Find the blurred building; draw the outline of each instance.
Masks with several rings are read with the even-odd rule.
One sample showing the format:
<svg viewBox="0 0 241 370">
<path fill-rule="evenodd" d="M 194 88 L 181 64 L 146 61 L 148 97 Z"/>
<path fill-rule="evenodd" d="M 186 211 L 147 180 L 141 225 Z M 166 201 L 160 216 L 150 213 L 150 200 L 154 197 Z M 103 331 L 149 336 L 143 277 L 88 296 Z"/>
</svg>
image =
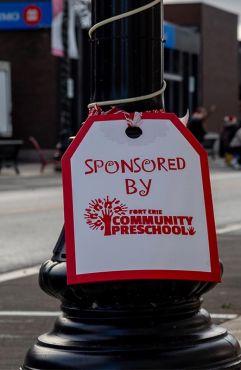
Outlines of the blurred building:
<svg viewBox="0 0 241 370">
<path fill-rule="evenodd" d="M 52 16 L 51 1 L 47 0 L 34 1 L 24 0 L 6 1 L 0 0 L 0 61 L 5 61 L 10 63 L 11 76 L 11 93 L 12 111 L 9 112 L 12 125 L 12 133 L 13 137 L 23 139 L 27 144 L 29 135 L 35 136 L 45 148 L 53 148 L 56 142 L 57 130 L 57 106 L 56 95 L 58 83 L 57 80 L 56 59 L 51 56 L 50 41 L 50 29 Z"/>
<path fill-rule="evenodd" d="M 26 150 L 21 150 L 21 158 L 35 157 L 33 148 L 28 139 L 31 135 L 38 141 L 41 147 L 52 155 L 59 137 L 60 127 L 60 107 L 63 103 L 61 96 L 61 77 L 64 66 L 63 58 L 56 57 L 51 54 L 51 39 L 52 5 L 51 0 L 0 0 L 0 98 L 11 100 L 4 112 L 5 116 L 8 110 L 8 119 L 10 124 L 4 122 L 2 129 L 0 120 L 0 137 L 9 136 L 24 140 Z M 72 132 L 75 133 L 80 126 L 81 116 L 87 116 L 87 105 L 89 97 L 89 87 L 87 82 L 89 74 L 89 50 L 86 50 L 85 56 L 81 55 L 80 60 L 70 60 L 70 71 L 68 87 L 68 94 L 71 100 L 70 114 L 72 121 Z M 81 43 L 83 49 L 88 49 L 87 29 L 82 31 L 80 36 L 80 22 L 76 21 L 76 26 L 77 42 Z M 9 86 L 2 88 L 1 81 L 2 76 L 5 82 L 12 80 Z M 80 99 L 80 91 L 83 84 L 86 88 Z M 87 72 L 82 73 L 84 67 Z M 73 76 L 75 81 L 71 84 Z M 5 72 L 10 72 L 7 77 Z M 0 103 L 0 115 L 2 114 Z"/>
<path fill-rule="evenodd" d="M 195 67 L 187 67 L 186 61 L 183 65 L 182 71 L 188 68 L 189 72 L 184 77 L 182 82 L 185 92 L 183 99 L 184 103 L 192 110 L 197 104 L 205 106 L 207 108 L 215 104 L 218 110 L 209 118 L 208 127 L 208 131 L 220 131 L 223 121 L 223 116 L 231 114 L 238 115 L 239 84 L 238 50 L 237 31 L 238 15 L 201 3 L 188 4 L 173 4 L 165 6 L 165 20 L 179 26 L 188 28 L 194 44 L 194 35 L 199 38 L 199 50 L 192 59 Z M 177 28 L 176 33 L 177 40 L 176 47 L 171 48 L 170 54 L 173 61 L 171 65 L 180 64 L 184 58 L 188 59 L 181 49 L 180 44 L 187 41 L 187 36 L 182 35 Z M 189 97 L 188 105 L 186 104 L 185 93 L 187 97 L 187 88 L 189 84 L 189 93 L 194 90 L 193 95 L 193 100 Z M 165 68 L 170 68 L 168 65 L 169 61 L 167 59 Z M 189 63 L 191 63 L 189 55 Z"/>
<path fill-rule="evenodd" d="M 167 83 L 167 87 L 165 93 L 165 105 L 167 111 L 174 112 L 180 116 L 186 115 L 187 109 L 193 111 L 198 104 L 199 98 L 198 90 L 199 91 L 199 75 L 200 43 L 200 34 L 197 30 L 185 27 L 182 27 L 166 22 L 164 24 L 165 52 L 164 53 L 164 77 Z"/>
<path fill-rule="evenodd" d="M 220 131 L 224 116 L 228 114 L 238 114 L 239 82 L 241 77 L 238 66 L 237 15 L 221 10 L 205 4 L 190 4 L 165 5 L 165 78 L 167 82 L 167 88 L 165 96 L 166 104 L 166 110 L 174 112 L 180 116 L 185 114 L 188 107 L 192 112 L 199 104 L 209 108 L 213 104 L 217 106 L 217 110 L 211 117 L 208 124 L 208 131 Z M 59 94 L 60 68 L 61 58 L 57 58 L 51 55 L 51 23 L 52 17 L 51 0 L 0 0 L 0 62 L 8 62 L 11 70 L 11 97 L 12 109 L 9 113 L 13 137 L 24 140 L 26 149 L 31 147 L 27 140 L 30 135 L 35 137 L 44 149 L 54 149 L 58 138 L 59 128 Z M 89 53 L 86 35 L 81 64 L 85 59 L 86 71 L 84 77 L 88 76 L 89 62 L 86 57 Z M 89 85 L 85 82 L 85 89 L 78 88 L 84 97 L 82 105 L 86 106 L 89 98 Z M 75 128 L 77 130 L 79 120 L 77 112 L 79 108 L 78 98 L 74 112 Z M 78 67 L 78 61 L 72 66 L 72 70 L 77 77 Z M 0 69 L 0 84 L 1 82 L 1 67 Z"/>
</svg>

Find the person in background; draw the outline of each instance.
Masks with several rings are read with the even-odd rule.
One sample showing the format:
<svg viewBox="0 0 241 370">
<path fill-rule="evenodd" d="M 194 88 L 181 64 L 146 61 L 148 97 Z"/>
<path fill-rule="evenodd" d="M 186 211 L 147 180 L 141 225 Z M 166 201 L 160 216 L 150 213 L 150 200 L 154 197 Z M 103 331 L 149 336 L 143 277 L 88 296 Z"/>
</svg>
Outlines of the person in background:
<svg viewBox="0 0 241 370">
<path fill-rule="evenodd" d="M 233 159 L 231 161 L 231 166 L 236 169 L 240 169 L 241 167 L 241 128 L 239 128 L 236 132 L 233 138 L 230 143 L 229 150 L 229 152 L 233 155 Z"/>
<path fill-rule="evenodd" d="M 216 110 L 216 106 L 211 106 L 209 110 L 208 110 L 204 107 L 199 106 L 196 110 L 192 115 L 190 120 L 187 125 L 187 127 L 195 137 L 201 144 L 204 142 L 204 138 L 206 134 L 205 123 L 205 122 L 210 115 L 212 113 Z"/>
<path fill-rule="evenodd" d="M 236 133 L 239 127 L 238 126 L 238 120 L 236 116 L 232 115 L 228 115 L 224 117 L 224 121 L 223 128 L 220 135 L 220 139 L 219 154 L 221 158 L 224 158 L 225 162 L 227 165 L 231 165 L 231 162 L 233 158 L 232 150 L 230 150 L 230 144 Z"/>
</svg>

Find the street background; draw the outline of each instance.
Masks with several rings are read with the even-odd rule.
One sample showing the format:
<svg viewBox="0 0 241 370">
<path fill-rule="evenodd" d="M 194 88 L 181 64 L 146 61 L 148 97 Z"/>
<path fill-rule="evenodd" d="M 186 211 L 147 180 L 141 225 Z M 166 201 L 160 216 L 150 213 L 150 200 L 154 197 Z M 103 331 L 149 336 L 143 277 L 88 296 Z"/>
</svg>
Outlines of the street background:
<svg viewBox="0 0 241 370">
<path fill-rule="evenodd" d="M 46 0 L 38 1 L 0 0 L 0 31 L 1 35 L 0 52 L 0 137 L 3 160 L 7 153 L 12 152 L 11 165 L 16 164 L 17 155 L 13 148 L 19 149 L 20 175 L 15 174 L 13 167 L 3 167 L 0 175 L 0 370 L 20 369 L 27 351 L 39 335 L 51 330 L 60 311 L 60 302 L 42 292 L 38 284 L 38 273 L 41 263 L 51 258 L 53 249 L 63 225 L 63 207 L 61 173 L 55 171 L 53 163 L 48 165 L 40 174 L 40 163 L 32 163 L 38 158 L 53 160 L 53 156 L 57 151 L 59 160 L 65 150 L 70 136 L 74 136 L 88 115 L 87 104 L 91 101 L 90 93 L 91 75 L 99 82 L 91 95 L 97 99 L 99 90 L 102 99 L 105 95 L 104 87 L 116 97 L 120 96 L 119 81 L 128 82 L 123 90 L 123 98 L 137 95 L 131 93 L 136 89 L 141 96 L 149 92 L 149 86 L 160 88 L 159 80 L 154 73 L 160 55 L 157 37 L 161 40 L 161 32 L 146 43 L 142 33 L 150 22 L 142 22 L 140 41 L 134 44 L 142 46 L 141 63 L 139 53 L 128 50 L 131 44 L 126 37 L 125 57 L 118 57 L 119 49 L 108 34 L 105 41 L 107 53 L 102 52 L 101 58 L 90 61 L 90 45 L 88 31 L 90 25 L 92 0 Z M 230 0 L 223 9 L 224 0 L 185 1 L 181 0 L 164 0 L 164 67 L 163 76 L 168 85 L 165 94 L 165 110 L 182 117 L 189 110 L 191 118 L 198 106 L 204 107 L 207 112 L 205 124 L 208 134 L 219 136 L 227 122 L 226 117 L 237 119 L 237 127 L 241 126 L 241 35 L 237 36 L 237 27 L 240 31 L 240 0 Z M 241 341 L 241 301 L 240 297 L 241 275 L 241 171 L 228 167 L 220 158 L 210 159 L 211 178 L 220 258 L 224 265 L 223 281 L 203 297 L 203 307 L 210 312 L 215 323 L 224 325 Z M 52 44 L 53 36 L 57 30 L 59 47 Z M 75 56 L 69 52 L 72 46 L 77 46 Z M 112 49 L 115 59 L 107 61 Z M 115 12 L 122 2 L 117 0 Z M 110 77 L 117 75 L 117 84 Z M 52 13 L 52 5 L 59 10 Z M 143 76 L 147 85 L 140 83 Z M 105 63 L 101 63 L 102 57 L 107 57 Z"/>
<path fill-rule="evenodd" d="M 42 292 L 38 285 L 38 270 L 41 263 L 50 258 L 63 224 L 63 210 L 61 174 L 54 171 L 53 166 L 48 166 L 42 175 L 38 164 L 21 164 L 20 169 L 20 175 L 16 176 L 12 168 L 2 170 L 0 186 L 0 212 L 1 216 L 0 231 L 1 238 L 0 263 L 0 369 L 4 370 L 17 369 L 22 363 L 27 350 L 33 344 L 37 337 L 45 332 L 50 331 L 60 311 L 60 302 Z M 204 297 L 203 307 L 211 313 L 215 322 L 226 326 L 241 341 L 241 302 L 240 297 L 241 275 L 241 212 L 241 172 L 226 167 L 221 159 L 210 159 L 211 177 L 220 258 L 224 264 L 223 282 L 216 287 Z"/>
</svg>

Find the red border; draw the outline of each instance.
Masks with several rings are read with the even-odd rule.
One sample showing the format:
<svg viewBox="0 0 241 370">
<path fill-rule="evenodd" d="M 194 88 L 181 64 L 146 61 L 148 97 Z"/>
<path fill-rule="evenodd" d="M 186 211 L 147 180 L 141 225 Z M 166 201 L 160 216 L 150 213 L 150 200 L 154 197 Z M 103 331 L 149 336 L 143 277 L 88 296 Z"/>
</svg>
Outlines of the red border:
<svg viewBox="0 0 241 370">
<path fill-rule="evenodd" d="M 175 114 L 169 113 L 150 113 L 146 112 L 141 116 L 145 119 L 163 119 L 170 120 L 192 146 L 199 155 L 201 164 L 206 215 L 211 265 L 211 272 L 190 271 L 170 270 L 159 270 L 117 271 L 83 274 L 76 275 L 75 253 L 74 234 L 74 220 L 72 203 L 73 203 L 72 193 L 71 158 L 72 156 L 83 140 L 94 122 L 115 120 L 117 121 L 125 119 L 124 113 L 96 116 L 88 118 L 67 150 L 62 159 L 62 171 L 64 199 L 65 232 L 66 242 L 67 264 L 67 280 L 68 284 L 86 283 L 103 281 L 126 280 L 153 279 L 180 280 L 195 280 L 221 282 L 221 277 L 218 253 L 216 233 L 213 208 L 211 190 L 207 153 L 193 135 L 188 131 Z"/>
</svg>

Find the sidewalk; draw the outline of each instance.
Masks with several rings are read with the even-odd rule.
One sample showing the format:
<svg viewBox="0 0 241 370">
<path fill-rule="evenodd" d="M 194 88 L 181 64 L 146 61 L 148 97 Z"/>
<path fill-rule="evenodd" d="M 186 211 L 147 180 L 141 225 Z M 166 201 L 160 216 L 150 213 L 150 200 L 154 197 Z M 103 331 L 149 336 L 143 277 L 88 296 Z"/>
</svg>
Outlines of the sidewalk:
<svg viewBox="0 0 241 370">
<path fill-rule="evenodd" d="M 50 331 L 60 311 L 60 301 L 53 298 L 42 292 L 38 285 L 38 275 L 36 274 L 31 276 L 0 282 L 0 295 L 2 298 L 0 301 L 0 369 L 5 370 L 10 370 L 17 369 L 22 365 L 24 357 L 29 347 L 33 344 L 37 337 L 45 332 Z M 223 279 L 223 283 L 214 288 L 213 290 L 204 296 L 204 300 L 203 307 L 207 309 L 209 313 L 222 315 L 221 318 L 217 316 L 213 321 L 228 329 L 241 343 L 241 310 L 240 287 L 241 278 L 240 259 L 241 261 L 240 235 L 233 234 L 219 235 L 219 246 L 224 266 L 230 266 L 230 268 L 225 268 Z M 40 164 L 19 164 L 20 175 L 16 175 L 12 168 L 3 169 L 0 175 L 0 192 L 29 190 L 34 189 L 48 187 L 58 188 L 62 186 L 61 173 L 55 172 L 53 166 L 47 166 L 43 174 L 40 173 Z M 210 164 L 211 174 L 217 174 L 222 176 L 229 173 L 235 173 L 240 172 L 225 166 L 222 160 L 218 159 L 214 160 L 210 158 Z M 228 317 L 234 317 L 233 314 L 238 316 L 232 320 L 227 320 Z"/>
<path fill-rule="evenodd" d="M 222 158 L 217 157 L 214 159 L 210 157 L 209 158 L 209 164 L 210 172 L 213 173 L 219 172 L 224 173 L 232 173 L 239 172 L 239 171 L 227 166 Z"/>
<path fill-rule="evenodd" d="M 240 315 L 237 319 L 231 320 L 224 323 L 221 325 L 224 327 L 238 339 L 241 345 L 241 317 Z"/>
<path fill-rule="evenodd" d="M 211 174 L 220 173 L 233 173 L 240 172 L 230 167 L 227 167 L 223 160 L 224 159 L 218 158 L 215 159 L 209 158 L 209 165 Z M 241 345 L 241 316 L 238 316 L 238 317 L 232 320 L 228 320 L 228 321 L 222 323 L 221 326 L 225 328 L 239 340 L 239 341 Z M 205 296 L 204 298 L 204 303 L 205 301 Z M 236 283 L 239 284 L 239 282 Z M 239 296 L 240 298 L 240 293 Z"/>
<path fill-rule="evenodd" d="M 19 163 L 20 174 L 17 176 L 13 168 L 3 168 L 0 174 L 0 191 L 17 190 L 29 189 L 41 187 L 47 187 L 62 186 L 61 172 L 56 172 L 53 165 L 49 165 L 45 167 L 44 173 L 40 173 L 40 163 Z M 209 165 L 211 173 L 236 173 L 240 171 L 238 171 L 226 166 L 223 160 L 219 158 L 213 159 L 209 157 Z"/>
<path fill-rule="evenodd" d="M 16 370 L 22 365 L 26 354 L 28 350 L 36 341 L 37 337 L 51 330 L 60 312 L 60 301 L 50 297 L 46 294 L 42 292 L 38 285 L 38 276 L 35 275 L 6 282 L 0 284 L 0 295 L 5 298 L 0 302 L 0 369 L 5 370 Z M 241 317 L 234 320 L 222 323 L 221 326 L 224 327 L 241 341 Z M 22 296 L 17 302 L 15 297 Z M 204 303 L 209 300 L 204 296 Z M 214 320 L 218 324 L 220 321 Z M 215 294 L 215 288 L 212 294 Z"/>
<path fill-rule="evenodd" d="M 61 172 L 56 172 L 53 165 L 47 165 L 43 173 L 40 173 L 40 163 L 20 163 L 19 166 L 20 173 L 21 174 L 17 175 L 12 167 L 8 168 L 3 168 L 0 174 L 0 191 L 32 189 L 44 187 L 50 187 L 61 186 L 62 184 Z"/>
</svg>

